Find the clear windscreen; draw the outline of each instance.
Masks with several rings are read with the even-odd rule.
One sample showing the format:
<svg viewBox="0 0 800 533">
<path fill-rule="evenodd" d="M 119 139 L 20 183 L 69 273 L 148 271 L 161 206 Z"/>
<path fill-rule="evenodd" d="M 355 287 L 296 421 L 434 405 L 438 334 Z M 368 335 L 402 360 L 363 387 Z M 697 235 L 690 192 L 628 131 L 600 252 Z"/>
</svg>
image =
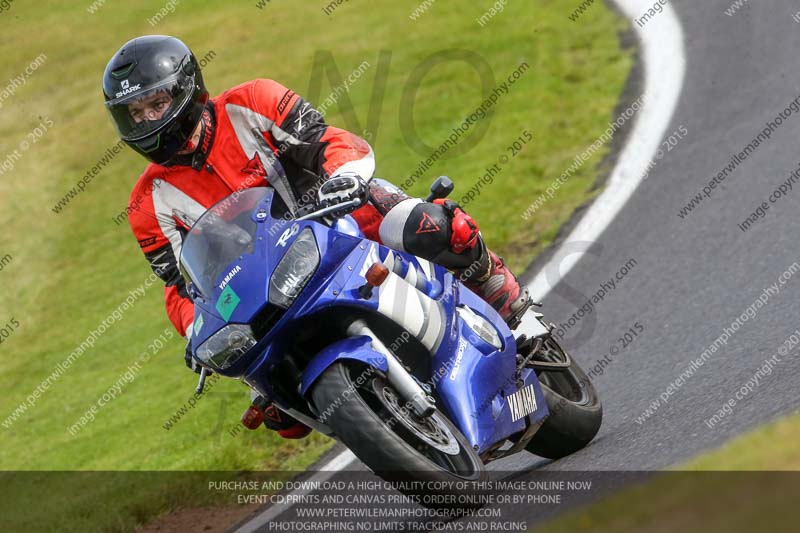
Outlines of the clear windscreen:
<svg viewBox="0 0 800 533">
<path fill-rule="evenodd" d="M 254 188 L 234 193 L 214 205 L 199 218 L 184 239 L 180 260 L 181 270 L 184 276 L 205 296 L 212 295 L 218 278 L 229 271 L 232 264 L 242 255 L 248 255 L 254 252 L 257 225 L 252 219 L 252 214 L 255 208 L 268 194 L 272 194 L 272 188 Z"/>
</svg>

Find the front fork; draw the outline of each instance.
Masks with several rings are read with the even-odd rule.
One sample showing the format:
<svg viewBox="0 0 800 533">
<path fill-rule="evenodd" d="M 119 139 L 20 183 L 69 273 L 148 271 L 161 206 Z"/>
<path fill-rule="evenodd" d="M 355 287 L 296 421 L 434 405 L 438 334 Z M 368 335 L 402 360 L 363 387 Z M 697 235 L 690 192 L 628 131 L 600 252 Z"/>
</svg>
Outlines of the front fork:
<svg viewBox="0 0 800 533">
<path fill-rule="evenodd" d="M 425 418 L 433 414 L 436 408 L 433 398 L 425 391 L 391 351 L 387 348 L 373 331 L 367 325 L 363 319 L 359 319 L 352 322 L 347 329 L 347 333 L 352 336 L 368 336 L 371 340 L 372 348 L 386 358 L 388 368 L 386 374 L 386 378 L 405 402 L 418 417 Z"/>
</svg>

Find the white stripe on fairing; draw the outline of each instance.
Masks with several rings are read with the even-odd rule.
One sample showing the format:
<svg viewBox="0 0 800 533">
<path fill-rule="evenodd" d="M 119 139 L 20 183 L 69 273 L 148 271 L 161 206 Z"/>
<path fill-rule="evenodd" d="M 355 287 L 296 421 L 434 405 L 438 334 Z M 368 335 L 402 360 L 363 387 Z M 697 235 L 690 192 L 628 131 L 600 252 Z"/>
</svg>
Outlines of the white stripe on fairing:
<svg viewBox="0 0 800 533">
<path fill-rule="evenodd" d="M 390 273 L 386 280 L 379 288 L 379 302 L 378 311 L 382 314 L 393 319 L 398 322 L 413 335 L 417 336 L 421 332 L 424 323 L 423 310 L 417 291 L 411 289 L 409 285 L 394 273 Z M 395 311 L 395 304 L 401 296 L 405 301 L 405 305 L 401 310 Z"/>
<path fill-rule="evenodd" d="M 404 284 L 398 286 L 403 288 L 406 294 L 406 303 L 404 313 L 404 324 L 412 324 L 414 328 L 419 323 L 418 331 L 421 332 L 423 329 L 425 324 L 426 314 L 419 294 L 414 288 L 400 281 L 401 278 L 398 277 L 398 283 L 402 283 Z"/>
<path fill-rule="evenodd" d="M 444 312 L 441 304 L 419 291 L 398 275 L 390 273 L 388 278 L 379 288 L 379 299 L 378 312 L 394 320 L 411 334 L 418 338 L 424 329 L 425 332 L 420 341 L 427 349 L 435 351 L 443 338 Z M 404 304 L 400 309 L 396 303 L 403 300 Z M 410 264 L 408 268 L 414 268 Z"/>
<path fill-rule="evenodd" d="M 390 250 L 387 255 L 385 260 L 384 261 L 384 265 L 390 270 L 388 271 L 393 271 L 393 270 L 395 266 L 395 258 L 394 253 Z"/>
<path fill-rule="evenodd" d="M 447 319 L 444 307 L 442 304 L 437 302 L 436 309 L 437 315 L 437 319 L 439 323 L 438 327 L 439 333 L 438 337 L 436 340 L 432 349 L 434 352 L 438 350 L 441 344 L 444 339 L 447 332 L 446 326 L 447 324 Z"/>
<path fill-rule="evenodd" d="M 205 213 L 206 208 L 182 191 L 163 180 L 154 180 L 152 196 L 155 214 L 162 232 L 169 240 L 176 260 L 179 260 L 182 246 L 182 237 L 176 226 L 175 217 L 180 219 L 190 228 L 197 219 Z"/>
<path fill-rule="evenodd" d="M 363 262 L 359 274 L 360 277 L 365 277 L 367 272 L 371 266 L 375 263 L 380 261 L 377 243 L 371 242 L 369 245 L 369 249 Z"/>
<path fill-rule="evenodd" d="M 405 280 L 412 286 L 416 286 L 417 280 L 417 273 L 416 269 L 413 265 L 409 264 L 407 272 L 405 276 Z"/>
<path fill-rule="evenodd" d="M 417 257 L 416 259 L 422 268 L 424 272 L 427 277 L 431 281 L 435 279 L 435 272 L 433 264 L 429 261 Z"/>
<path fill-rule="evenodd" d="M 435 309 L 435 303 L 429 298 L 422 297 L 420 300 L 424 316 L 424 321 L 427 327 L 424 336 L 420 340 L 423 345 L 430 350 L 438 337 L 438 332 L 437 321 L 432 320 L 432 316 L 436 314 Z"/>
</svg>

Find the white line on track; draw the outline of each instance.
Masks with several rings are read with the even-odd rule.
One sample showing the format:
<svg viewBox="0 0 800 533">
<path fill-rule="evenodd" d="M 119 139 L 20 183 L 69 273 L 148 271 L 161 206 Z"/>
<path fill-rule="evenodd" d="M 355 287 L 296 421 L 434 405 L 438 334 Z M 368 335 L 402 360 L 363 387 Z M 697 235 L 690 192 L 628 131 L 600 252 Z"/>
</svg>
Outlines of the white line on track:
<svg viewBox="0 0 800 533">
<path fill-rule="evenodd" d="M 308 486 L 312 487 L 327 480 L 339 471 L 343 470 L 356 459 L 355 455 L 348 449 L 335 457 L 321 467 L 319 472 L 313 475 L 309 480 Z M 291 508 L 294 504 L 279 504 L 271 506 L 235 531 L 238 533 L 252 533 L 266 525 L 272 520 L 285 512 Z M 305 495 L 312 491 L 309 488 L 296 490 L 291 493 L 293 495 Z"/>
<path fill-rule="evenodd" d="M 630 135 L 604 190 L 593 203 L 560 248 L 553 255 L 549 263 L 544 266 L 528 286 L 534 301 L 541 301 L 558 282 L 576 265 L 584 253 L 566 252 L 565 247 L 571 243 L 596 241 L 621 210 L 643 180 L 647 167 L 655 155 L 671 121 L 682 89 L 685 71 L 685 58 L 682 28 L 673 8 L 668 3 L 661 12 L 640 28 L 634 21 L 633 26 L 637 31 L 644 68 L 644 104 L 639 112 Z M 629 19 L 639 18 L 646 9 L 640 0 L 614 0 Z M 517 331 L 524 332 L 524 323 Z"/>
<path fill-rule="evenodd" d="M 583 254 L 573 253 L 566 256 L 558 252 L 570 243 L 595 241 L 618 214 L 643 180 L 648 166 L 656 153 L 670 123 L 682 89 L 685 71 L 685 58 L 682 27 L 672 6 L 667 4 L 661 13 L 650 20 L 642 29 L 634 22 L 633 27 L 637 30 L 644 67 L 644 104 L 639 112 L 631 133 L 605 188 L 550 260 L 535 277 L 529 286 L 533 299 L 539 301 L 578 263 Z M 325 464 L 308 480 L 322 482 L 347 467 L 357 459 L 351 451 L 347 450 Z M 235 533 L 252 533 L 292 507 L 289 503 L 271 506 L 238 529 Z M 642 16 L 644 8 L 640 0 L 613 0 L 630 20 Z M 527 325 L 524 321 L 516 331 L 524 333 Z M 305 494 L 301 489 L 291 494 Z M 551 273 L 545 278 L 545 272 Z M 551 272 L 558 272 L 556 277 Z"/>
</svg>

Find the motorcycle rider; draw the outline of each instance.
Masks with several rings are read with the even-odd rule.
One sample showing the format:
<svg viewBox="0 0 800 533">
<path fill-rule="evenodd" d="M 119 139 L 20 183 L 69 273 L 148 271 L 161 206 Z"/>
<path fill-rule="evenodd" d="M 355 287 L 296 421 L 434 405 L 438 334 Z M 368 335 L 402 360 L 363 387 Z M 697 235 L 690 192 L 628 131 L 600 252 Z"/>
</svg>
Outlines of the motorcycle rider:
<svg viewBox="0 0 800 533">
<path fill-rule="evenodd" d="M 528 294 L 498 256 L 487 248 L 474 220 L 451 200 L 424 201 L 410 197 L 386 181 L 373 177 L 375 165 L 372 148 L 362 138 L 325 123 L 323 116 L 299 95 L 271 79 L 258 79 L 238 85 L 210 99 L 197 60 L 189 48 L 177 38 L 166 36 L 142 36 L 125 43 L 110 59 L 103 77 L 105 104 L 122 140 L 151 162 L 134 186 L 127 211 L 129 223 L 150 266 L 164 281 L 167 314 L 179 333 L 187 337 L 186 365 L 199 372 L 191 353 L 193 306 L 178 266 L 183 238 L 204 210 L 237 190 L 270 185 L 292 213 L 309 205 L 328 206 L 359 198 L 363 204 L 351 213 L 367 238 L 438 263 L 460 276 L 467 286 L 491 304 L 512 327 L 531 304 Z M 258 399 L 266 412 L 265 425 L 289 439 L 305 436 L 311 429 L 282 413 L 266 399 Z M 285 173 L 275 171 L 278 165 Z"/>
</svg>

